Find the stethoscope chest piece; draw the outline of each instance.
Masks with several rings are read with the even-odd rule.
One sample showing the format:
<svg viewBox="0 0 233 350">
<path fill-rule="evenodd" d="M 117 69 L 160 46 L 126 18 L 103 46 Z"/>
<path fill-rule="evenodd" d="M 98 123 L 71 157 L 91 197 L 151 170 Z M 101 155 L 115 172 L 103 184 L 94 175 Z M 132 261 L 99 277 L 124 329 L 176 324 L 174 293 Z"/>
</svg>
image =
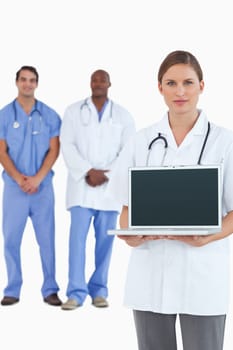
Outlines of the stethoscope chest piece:
<svg viewBox="0 0 233 350">
<path fill-rule="evenodd" d="M 14 130 L 15 129 L 19 128 L 20 125 L 18 121 L 14 121 L 13 126 Z"/>
<path fill-rule="evenodd" d="M 31 113 L 28 117 L 28 121 L 32 124 L 32 115 L 35 113 L 39 115 L 39 121 L 40 125 L 38 130 L 32 130 L 32 125 L 31 126 L 31 131 L 32 135 L 37 135 L 41 133 L 42 131 L 42 115 L 37 105 L 38 105 L 38 101 L 36 99 L 35 103 L 35 107 L 31 112 Z M 20 126 L 20 124 L 18 120 L 17 116 L 16 99 L 15 101 L 14 99 L 13 104 L 14 120 L 12 125 L 14 129 L 18 129 Z M 23 123 L 22 125 L 24 125 Z"/>
</svg>

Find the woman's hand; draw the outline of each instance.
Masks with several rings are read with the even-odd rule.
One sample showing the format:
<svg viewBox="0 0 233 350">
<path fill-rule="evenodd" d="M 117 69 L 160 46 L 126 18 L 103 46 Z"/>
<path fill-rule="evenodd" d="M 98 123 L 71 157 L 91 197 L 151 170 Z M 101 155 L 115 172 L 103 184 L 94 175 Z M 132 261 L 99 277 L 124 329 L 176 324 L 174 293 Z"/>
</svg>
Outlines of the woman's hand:
<svg viewBox="0 0 233 350">
<path fill-rule="evenodd" d="M 139 246 L 147 241 L 152 240 L 163 239 L 164 237 L 165 236 L 160 236 L 152 235 L 154 236 L 144 235 L 118 235 L 119 238 L 125 241 L 128 245 L 132 247 L 136 247 Z"/>
<path fill-rule="evenodd" d="M 144 243 L 145 241 L 144 237 L 146 236 L 138 235 L 129 235 L 131 236 L 125 235 L 119 235 L 118 237 L 126 242 L 129 246 L 134 247 L 136 247 Z"/>
<path fill-rule="evenodd" d="M 202 236 L 201 235 L 187 236 L 173 235 L 171 236 L 163 235 L 119 235 L 118 237 L 126 242 L 129 246 L 134 247 L 136 247 L 148 241 L 161 239 L 174 240 L 180 241 L 195 247 L 200 247 L 205 245 L 215 240 L 212 234 L 208 235 Z"/>
<path fill-rule="evenodd" d="M 193 246 L 196 247 L 200 247 L 205 245 L 211 242 L 213 237 L 213 236 L 211 233 L 210 235 L 200 236 L 202 235 L 186 236 L 181 236 L 177 235 L 171 236 L 166 236 L 167 239 L 172 240 L 177 240 Z"/>
</svg>

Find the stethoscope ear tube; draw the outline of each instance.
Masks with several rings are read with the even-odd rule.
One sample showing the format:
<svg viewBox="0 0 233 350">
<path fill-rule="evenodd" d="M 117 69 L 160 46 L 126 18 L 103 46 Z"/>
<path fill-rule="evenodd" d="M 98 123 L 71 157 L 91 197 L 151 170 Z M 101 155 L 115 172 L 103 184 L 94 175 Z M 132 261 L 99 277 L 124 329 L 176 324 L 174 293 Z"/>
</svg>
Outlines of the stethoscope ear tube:
<svg viewBox="0 0 233 350">
<path fill-rule="evenodd" d="M 151 150 L 152 147 L 155 142 L 161 139 L 162 140 L 164 141 L 164 147 L 166 148 L 168 147 L 168 143 L 165 137 L 160 134 L 162 133 L 158 133 L 158 136 L 151 141 L 148 147 L 148 150 Z"/>
</svg>

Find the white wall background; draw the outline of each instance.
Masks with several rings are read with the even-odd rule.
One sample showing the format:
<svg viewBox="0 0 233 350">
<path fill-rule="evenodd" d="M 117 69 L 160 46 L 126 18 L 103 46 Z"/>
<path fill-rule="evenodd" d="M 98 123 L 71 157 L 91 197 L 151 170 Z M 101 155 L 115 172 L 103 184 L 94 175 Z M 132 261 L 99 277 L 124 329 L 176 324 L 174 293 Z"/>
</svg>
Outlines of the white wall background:
<svg viewBox="0 0 233 350">
<path fill-rule="evenodd" d="M 138 129 L 160 119 L 165 110 L 164 104 L 157 90 L 156 74 L 162 59 L 171 51 L 178 49 L 188 50 L 197 56 L 203 68 L 206 88 L 199 105 L 208 113 L 209 119 L 233 130 L 232 95 L 233 65 L 232 34 L 233 30 L 231 4 L 231 0 L 198 0 L 194 1 L 184 0 L 142 0 L 84 0 L 40 0 L 1 0 L 0 5 L 0 108 L 15 98 L 17 92 L 14 83 L 16 71 L 24 64 L 33 65 L 38 69 L 40 76 L 37 97 L 54 108 L 62 115 L 67 105 L 90 94 L 89 83 L 90 74 L 100 67 L 110 72 L 112 83 L 109 96 L 127 108 L 135 118 Z M 109 285 L 110 291 L 109 299 L 111 307 L 105 310 L 99 310 L 92 307 L 89 298 L 81 309 L 69 312 L 47 306 L 42 302 L 40 291 L 42 279 L 38 248 L 36 244 L 30 221 L 24 236 L 22 247 L 22 258 L 24 282 L 20 304 L 7 308 L 0 307 L 0 320 L 1 328 L 0 345 L 4 350 L 23 349 L 31 349 L 36 350 L 61 348 L 87 350 L 94 348 L 100 350 L 136 349 L 136 342 L 131 311 L 122 306 L 122 299 L 125 275 L 130 249 L 120 241 L 116 240 L 111 264 Z M 69 217 L 64 205 L 66 171 L 61 156 L 55 166 L 56 175 L 55 179 L 57 227 L 56 243 L 57 261 L 57 278 L 61 288 L 61 296 L 64 301 L 67 281 L 67 265 Z M 233 316 L 233 312 L 231 303 L 226 329 L 225 350 L 231 350 Z M 2 236 L 0 234 L 0 291 L 5 287 L 6 281 Z M 91 273 L 93 262 L 93 235 L 90 231 L 87 253 L 87 275 Z"/>
</svg>

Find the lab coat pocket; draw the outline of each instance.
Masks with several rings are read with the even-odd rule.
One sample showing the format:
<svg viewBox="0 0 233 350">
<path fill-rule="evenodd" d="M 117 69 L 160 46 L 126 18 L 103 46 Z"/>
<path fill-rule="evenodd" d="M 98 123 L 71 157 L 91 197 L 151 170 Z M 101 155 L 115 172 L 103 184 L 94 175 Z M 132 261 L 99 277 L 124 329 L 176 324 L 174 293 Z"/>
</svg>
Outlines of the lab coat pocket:
<svg viewBox="0 0 233 350">
<path fill-rule="evenodd" d="M 120 150 L 121 146 L 122 131 L 123 129 L 122 125 L 113 123 L 111 124 L 105 125 L 105 128 L 102 128 L 101 138 L 102 142 L 102 149 L 101 151 L 105 153 L 108 152 L 108 157 L 107 164 L 111 163 L 117 156 Z"/>
<path fill-rule="evenodd" d="M 125 297 L 125 304 L 129 306 L 136 307 L 139 305 L 141 306 L 146 305 L 150 302 L 151 296 L 150 298 L 151 292 L 150 284 L 151 276 L 151 267 L 149 261 L 149 254 L 150 254 L 148 249 L 143 249 L 133 248 L 129 264 L 127 278 L 126 282 Z"/>
<path fill-rule="evenodd" d="M 228 304 L 229 290 L 229 255 L 222 242 L 215 242 L 210 245 L 199 248 L 191 249 L 189 264 L 189 272 L 186 284 L 187 288 L 186 293 L 186 299 L 190 306 L 191 307 L 201 314 L 220 314 L 225 312 Z"/>
</svg>

